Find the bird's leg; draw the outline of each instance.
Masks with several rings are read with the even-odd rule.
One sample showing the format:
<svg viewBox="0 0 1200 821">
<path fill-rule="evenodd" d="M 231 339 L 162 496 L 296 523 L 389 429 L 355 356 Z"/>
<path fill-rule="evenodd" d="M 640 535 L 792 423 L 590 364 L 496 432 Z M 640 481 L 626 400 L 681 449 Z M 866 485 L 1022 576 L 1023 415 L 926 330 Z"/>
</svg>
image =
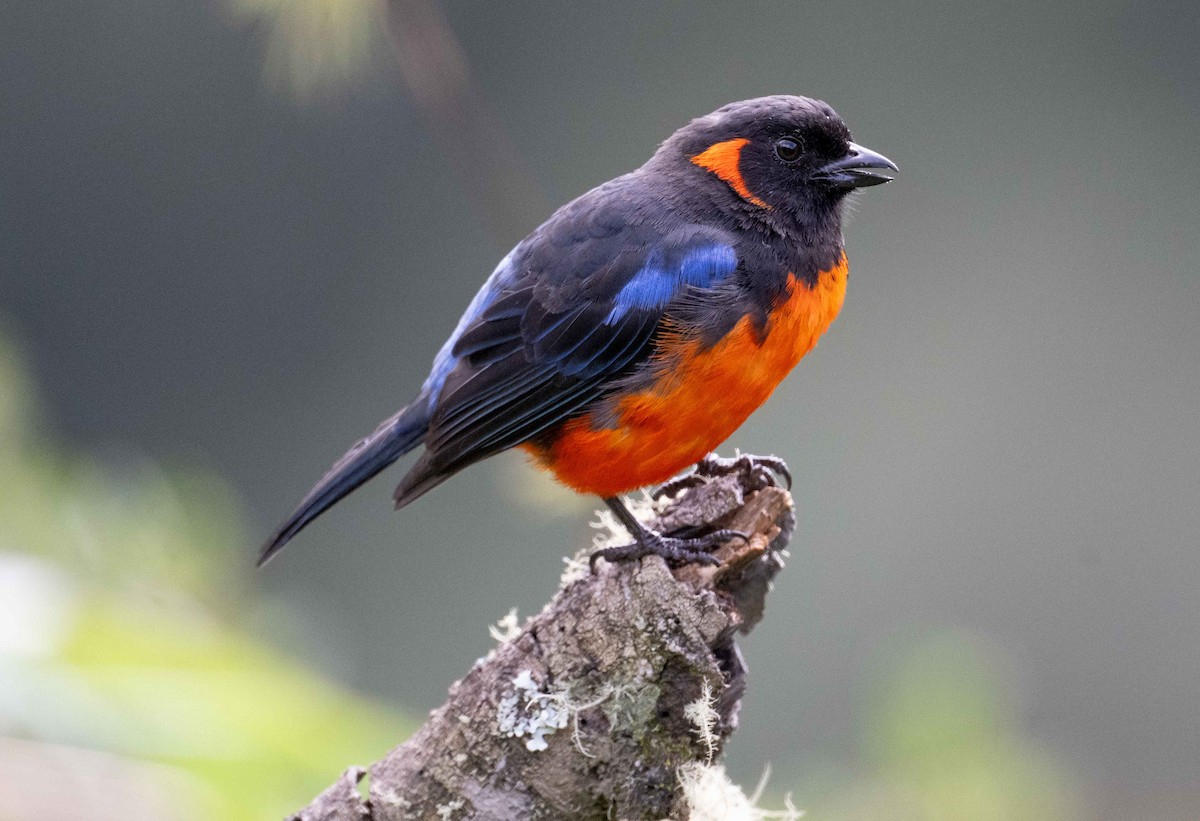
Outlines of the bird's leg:
<svg viewBox="0 0 1200 821">
<path fill-rule="evenodd" d="M 743 473 L 748 487 L 759 489 L 778 485 L 776 475 L 782 478 L 789 491 L 793 482 L 787 463 L 778 457 L 743 454 L 733 458 L 721 457 L 715 453 L 710 453 L 697 463 L 693 472 L 670 479 L 651 493 L 652 498 L 657 499 L 675 495 L 681 491 L 705 484 L 706 479 L 737 472 Z"/>
<path fill-rule="evenodd" d="M 732 538 L 748 539 L 747 534 L 734 530 L 722 529 L 693 538 L 681 538 L 669 536 L 651 530 L 640 522 L 617 497 L 610 497 L 603 500 L 633 537 L 634 543 L 601 549 L 591 555 L 589 563 L 593 573 L 597 559 L 602 558 L 609 562 L 633 561 L 648 555 L 658 555 L 674 566 L 692 563 L 717 565 L 721 562 L 710 552 Z"/>
</svg>

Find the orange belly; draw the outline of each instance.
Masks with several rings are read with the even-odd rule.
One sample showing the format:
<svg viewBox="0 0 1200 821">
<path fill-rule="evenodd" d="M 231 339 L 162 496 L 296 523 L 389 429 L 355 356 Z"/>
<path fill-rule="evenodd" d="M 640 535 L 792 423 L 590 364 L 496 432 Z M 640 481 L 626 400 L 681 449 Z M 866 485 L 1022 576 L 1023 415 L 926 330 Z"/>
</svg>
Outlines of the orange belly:
<svg viewBox="0 0 1200 821">
<path fill-rule="evenodd" d="M 848 279 L 844 254 L 837 265 L 821 273 L 815 286 L 809 286 L 789 274 L 787 297 L 772 311 L 764 339 L 752 326 L 749 316 L 742 319 L 722 340 L 704 351 L 697 340 L 664 343 L 658 356 L 662 374 L 650 389 L 623 397 L 616 403 L 616 425 L 596 427 L 588 414 L 570 421 L 549 447 L 524 446 L 541 465 L 552 471 L 560 481 L 578 491 L 607 497 L 662 482 L 701 459 L 724 441 L 757 409 L 832 323 L 841 309 Z"/>
</svg>

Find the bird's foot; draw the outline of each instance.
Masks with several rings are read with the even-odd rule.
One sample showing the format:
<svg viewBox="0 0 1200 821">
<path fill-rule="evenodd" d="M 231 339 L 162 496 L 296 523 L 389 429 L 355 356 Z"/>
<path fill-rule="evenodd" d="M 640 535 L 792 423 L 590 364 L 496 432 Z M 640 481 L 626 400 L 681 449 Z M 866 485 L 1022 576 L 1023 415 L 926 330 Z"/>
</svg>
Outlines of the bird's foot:
<svg viewBox="0 0 1200 821">
<path fill-rule="evenodd" d="M 695 538 L 677 538 L 643 528 L 634 534 L 635 541 L 629 544 L 603 548 L 592 553 L 589 560 L 591 571 L 595 573 L 597 560 L 602 558 L 609 563 L 635 561 L 650 555 L 660 556 L 672 567 L 695 563 L 707 565 L 720 565 L 720 560 L 711 552 L 731 539 L 748 540 L 748 535 L 740 531 L 725 529 L 717 530 Z"/>
<path fill-rule="evenodd" d="M 735 473 L 741 473 L 746 487 L 753 489 L 778 486 L 777 476 L 782 479 L 787 489 L 791 489 L 792 479 L 788 465 L 781 458 L 771 455 L 765 456 L 741 454 L 736 457 L 721 457 L 715 453 L 710 453 L 697 464 L 693 472 L 669 480 L 651 493 L 652 498 L 657 499 L 673 496 L 681 491 L 705 484 L 708 479 Z"/>
<path fill-rule="evenodd" d="M 690 472 L 672 478 L 650 491 L 651 498 L 656 501 L 665 498 L 672 497 L 684 490 L 695 488 L 707 483 L 705 476 L 696 469 Z"/>
</svg>

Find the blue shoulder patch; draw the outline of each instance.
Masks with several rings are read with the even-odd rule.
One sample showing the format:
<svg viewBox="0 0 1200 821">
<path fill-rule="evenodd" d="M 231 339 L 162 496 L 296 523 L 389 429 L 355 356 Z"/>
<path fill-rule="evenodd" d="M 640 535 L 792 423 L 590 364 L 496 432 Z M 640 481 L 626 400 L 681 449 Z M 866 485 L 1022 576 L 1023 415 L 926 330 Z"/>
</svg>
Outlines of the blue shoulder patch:
<svg viewBox="0 0 1200 821">
<path fill-rule="evenodd" d="M 615 297 L 615 303 L 605 320 L 605 324 L 614 324 L 632 309 L 644 310 L 661 309 L 686 286 L 710 287 L 735 271 L 738 263 L 736 253 L 731 246 L 723 244 L 709 244 L 701 246 L 665 252 L 660 247 L 651 252 L 646 262 L 622 288 Z"/>
</svg>

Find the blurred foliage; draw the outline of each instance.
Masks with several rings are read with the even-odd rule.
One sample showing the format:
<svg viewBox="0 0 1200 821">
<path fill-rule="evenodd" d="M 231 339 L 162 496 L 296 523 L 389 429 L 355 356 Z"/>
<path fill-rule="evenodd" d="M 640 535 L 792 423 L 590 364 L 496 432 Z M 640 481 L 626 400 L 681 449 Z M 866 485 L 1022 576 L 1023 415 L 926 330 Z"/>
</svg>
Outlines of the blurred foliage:
<svg viewBox="0 0 1200 821">
<path fill-rule="evenodd" d="M 809 817 L 830 821 L 1065 821 L 1081 817 L 1074 781 L 1060 760 L 1022 732 L 1012 702 L 1013 689 L 998 654 L 976 639 L 958 633 L 936 632 L 902 642 L 889 656 L 873 682 L 870 708 L 865 711 L 860 759 L 862 769 L 854 773 L 830 771 L 798 793 L 808 798 Z"/>
<path fill-rule="evenodd" d="M 347 764 L 373 761 L 410 732 L 413 726 L 382 705 L 363 700 L 273 650 L 256 636 L 255 625 L 263 623 L 262 597 L 249 595 L 252 576 L 248 539 L 233 494 L 218 478 L 191 470 L 166 469 L 141 461 L 116 465 L 64 452 L 38 434 L 30 388 L 12 350 L 0 342 L 0 629 L 0 736 L 43 743 L 47 749 L 84 748 L 147 764 L 144 778 L 158 778 L 181 799 L 180 818 L 258 819 L 283 816 L 326 787 Z"/>
<path fill-rule="evenodd" d="M 380 0 L 225 0 L 234 22 L 260 30 L 265 38 L 264 75 L 269 84 L 303 102 L 338 91 L 363 76 L 381 50 L 382 34 L 385 30 Z"/>
</svg>

